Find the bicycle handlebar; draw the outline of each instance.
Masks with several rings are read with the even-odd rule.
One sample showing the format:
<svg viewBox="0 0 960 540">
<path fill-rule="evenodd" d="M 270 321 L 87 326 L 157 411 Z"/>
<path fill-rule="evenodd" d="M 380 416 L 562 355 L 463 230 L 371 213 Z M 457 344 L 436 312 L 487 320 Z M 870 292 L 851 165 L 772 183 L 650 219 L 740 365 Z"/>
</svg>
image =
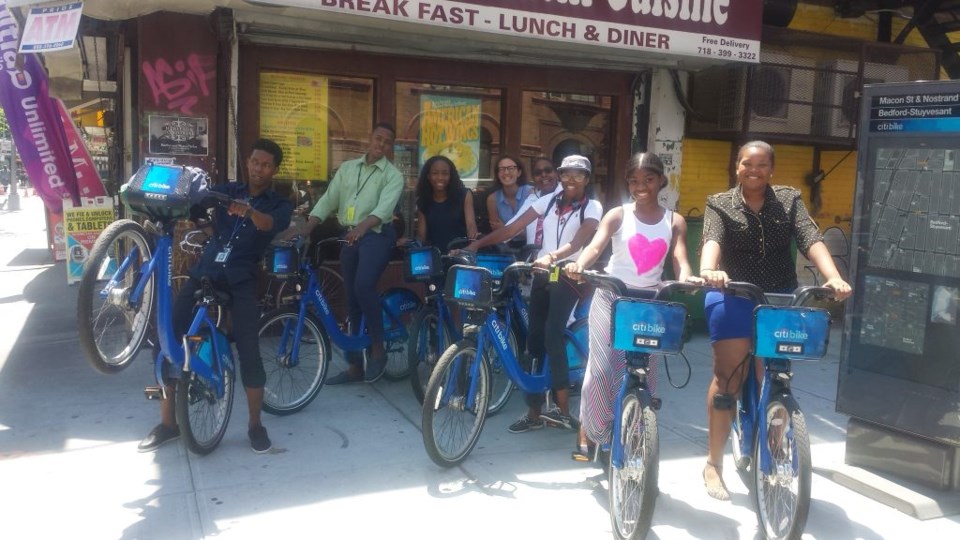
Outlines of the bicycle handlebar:
<svg viewBox="0 0 960 540">
<path fill-rule="evenodd" d="M 591 270 L 585 270 L 581 274 L 586 281 L 597 287 L 605 288 L 620 296 L 639 297 L 656 299 L 664 297 L 673 292 L 679 292 L 687 294 L 692 294 L 700 290 L 703 286 L 699 284 L 674 280 L 664 281 L 653 287 L 647 288 L 634 288 L 627 285 L 620 279 L 608 274 L 604 274 Z"/>
<path fill-rule="evenodd" d="M 800 286 L 791 293 L 766 293 L 759 287 L 753 283 L 745 282 L 729 282 L 724 289 L 731 291 L 737 296 L 751 300 L 759 304 L 769 304 L 768 297 L 779 297 L 789 299 L 789 304 L 796 306 L 802 305 L 811 297 L 819 299 L 835 299 L 835 291 L 831 288 L 819 286 Z"/>
</svg>

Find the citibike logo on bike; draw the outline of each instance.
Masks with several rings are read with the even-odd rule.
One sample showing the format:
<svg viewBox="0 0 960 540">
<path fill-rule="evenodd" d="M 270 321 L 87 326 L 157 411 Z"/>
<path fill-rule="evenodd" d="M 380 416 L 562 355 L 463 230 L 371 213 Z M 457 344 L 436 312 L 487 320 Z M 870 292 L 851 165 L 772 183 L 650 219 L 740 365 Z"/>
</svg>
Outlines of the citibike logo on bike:
<svg viewBox="0 0 960 540">
<path fill-rule="evenodd" d="M 316 287 L 314 290 L 314 298 L 319 304 L 324 315 L 329 315 L 331 312 L 326 300 L 320 288 Z"/>
<path fill-rule="evenodd" d="M 825 355 L 830 323 L 829 313 L 822 309 L 763 306 L 756 310 L 756 355 L 763 357 L 776 357 L 796 359 L 806 358 L 811 359 L 821 358 Z"/>
<path fill-rule="evenodd" d="M 411 272 L 413 276 L 428 276 L 433 274 L 433 253 L 428 250 L 411 252 L 410 257 Z"/>
<path fill-rule="evenodd" d="M 495 319 L 490 321 L 493 331 L 497 338 L 501 347 L 505 350 L 509 350 L 510 348 L 507 341 L 506 333 L 504 327 L 498 320 Z"/>
<path fill-rule="evenodd" d="M 620 350 L 647 353 L 655 352 L 664 353 L 680 352 L 682 346 L 682 338 L 686 317 L 686 308 L 681 303 L 654 301 L 639 299 L 622 298 L 615 301 L 613 308 L 613 348 Z"/>
</svg>

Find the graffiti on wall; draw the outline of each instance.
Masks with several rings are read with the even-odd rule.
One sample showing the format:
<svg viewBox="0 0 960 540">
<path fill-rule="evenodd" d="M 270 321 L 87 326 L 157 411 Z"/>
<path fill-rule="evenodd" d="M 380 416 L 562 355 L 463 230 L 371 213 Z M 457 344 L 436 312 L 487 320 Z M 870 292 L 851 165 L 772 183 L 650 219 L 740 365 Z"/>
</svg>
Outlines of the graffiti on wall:
<svg viewBox="0 0 960 540">
<path fill-rule="evenodd" d="M 216 65 L 214 56 L 191 53 L 185 57 L 171 61 L 163 57 L 152 61 L 144 61 L 142 65 L 143 74 L 152 92 L 155 107 L 193 115 L 193 109 L 201 99 L 209 97 L 211 92 L 209 81 L 216 78 Z"/>
</svg>

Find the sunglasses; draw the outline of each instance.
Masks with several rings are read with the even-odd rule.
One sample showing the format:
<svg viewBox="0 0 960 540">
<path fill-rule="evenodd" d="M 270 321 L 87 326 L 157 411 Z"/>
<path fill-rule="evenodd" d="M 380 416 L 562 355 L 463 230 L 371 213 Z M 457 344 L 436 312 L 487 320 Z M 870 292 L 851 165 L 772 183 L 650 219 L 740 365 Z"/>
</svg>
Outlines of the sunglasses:
<svg viewBox="0 0 960 540">
<path fill-rule="evenodd" d="M 555 169 L 551 167 L 547 167 L 549 168 L 544 168 L 536 169 L 533 171 L 535 175 L 539 175 L 552 173 Z"/>
</svg>

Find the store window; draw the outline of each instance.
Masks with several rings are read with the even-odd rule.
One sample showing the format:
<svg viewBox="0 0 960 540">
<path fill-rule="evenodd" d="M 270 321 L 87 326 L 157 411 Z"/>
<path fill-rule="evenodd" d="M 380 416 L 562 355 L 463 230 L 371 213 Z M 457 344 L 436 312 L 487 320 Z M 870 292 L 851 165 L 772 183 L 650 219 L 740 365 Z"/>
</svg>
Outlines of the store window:
<svg viewBox="0 0 960 540">
<path fill-rule="evenodd" d="M 573 154 L 583 155 L 592 160 L 595 196 L 601 197 L 603 187 L 608 185 L 609 164 L 611 132 L 611 110 L 613 98 L 609 96 L 552 92 L 524 91 L 523 96 L 521 147 L 527 169 L 531 161 L 540 156 L 549 157 L 558 167 L 564 157 Z"/>
<path fill-rule="evenodd" d="M 263 71 L 260 75 L 260 128 L 261 136 L 275 140 L 284 150 L 284 160 L 276 178 L 280 180 L 324 183 L 332 178 L 342 162 L 362 156 L 366 150 L 373 121 L 374 80 L 330 75 L 274 71 Z"/>
<path fill-rule="evenodd" d="M 406 233 L 411 234 L 416 213 L 414 193 L 420 169 L 427 159 L 435 155 L 445 155 L 454 163 L 466 186 L 478 194 L 483 193 L 492 183 L 493 161 L 500 152 L 502 95 L 501 89 L 404 82 L 397 82 L 396 87 L 396 119 L 397 137 L 394 150 L 394 162 L 404 175 L 406 186 L 401 205 L 405 223 L 409 224 Z"/>
</svg>

